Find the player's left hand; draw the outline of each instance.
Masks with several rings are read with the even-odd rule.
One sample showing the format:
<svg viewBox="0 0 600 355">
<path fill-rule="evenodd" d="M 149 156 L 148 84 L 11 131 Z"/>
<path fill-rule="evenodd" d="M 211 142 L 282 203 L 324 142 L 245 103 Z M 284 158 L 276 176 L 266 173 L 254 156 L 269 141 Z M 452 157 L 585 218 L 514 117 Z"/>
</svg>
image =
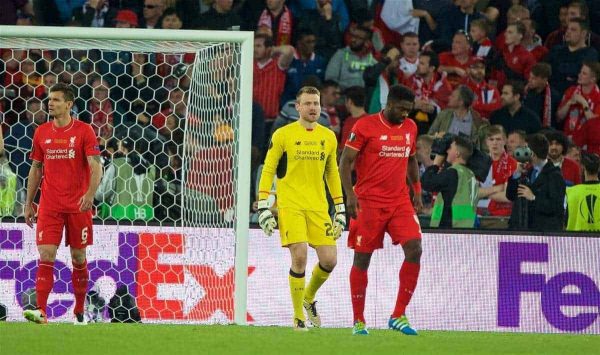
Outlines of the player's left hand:
<svg viewBox="0 0 600 355">
<path fill-rule="evenodd" d="M 423 202 L 421 193 L 415 193 L 413 197 L 413 206 L 417 214 L 419 214 L 423 209 Z"/>
<path fill-rule="evenodd" d="M 91 209 L 93 204 L 93 195 L 88 195 L 88 193 L 85 194 L 85 195 L 81 197 L 79 201 L 80 211 L 83 212 Z"/>
<path fill-rule="evenodd" d="M 335 205 L 335 214 L 333 220 L 333 237 L 335 241 L 340 238 L 343 231 L 345 229 L 346 223 L 345 205 L 342 203 Z"/>
</svg>

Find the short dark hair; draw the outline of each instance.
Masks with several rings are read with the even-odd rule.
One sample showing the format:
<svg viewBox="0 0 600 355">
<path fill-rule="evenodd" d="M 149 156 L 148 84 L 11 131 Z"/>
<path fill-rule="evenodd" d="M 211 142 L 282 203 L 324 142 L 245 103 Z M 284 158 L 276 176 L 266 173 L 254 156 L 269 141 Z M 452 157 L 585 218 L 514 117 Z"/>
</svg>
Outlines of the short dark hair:
<svg viewBox="0 0 600 355">
<path fill-rule="evenodd" d="M 524 91 L 525 86 L 523 82 L 518 80 L 509 80 L 508 82 L 503 85 L 506 86 L 511 86 L 513 95 L 520 95 L 520 98 L 523 98 L 525 92 Z"/>
<path fill-rule="evenodd" d="M 567 150 L 569 146 L 569 141 L 566 135 L 559 131 L 553 130 L 545 133 L 545 135 L 549 143 L 549 144 L 554 141 L 555 141 L 563 147 L 563 155 L 566 154 Z"/>
<path fill-rule="evenodd" d="M 525 141 L 527 140 L 527 134 L 524 130 L 520 129 L 516 129 L 511 131 L 510 131 L 507 136 L 509 136 L 515 134 L 519 136 L 520 136 L 521 139 Z"/>
<path fill-rule="evenodd" d="M 371 39 L 373 35 L 373 30 L 370 29 L 370 28 L 360 25 L 355 27 L 355 30 L 359 30 L 367 34 L 367 39 L 365 40 L 371 40 Z"/>
<path fill-rule="evenodd" d="M 330 79 L 325 79 L 321 84 L 321 90 L 323 90 L 329 87 L 339 87 L 339 83 L 337 81 Z"/>
<path fill-rule="evenodd" d="M 405 33 L 402 36 L 402 40 L 403 42 L 405 38 L 416 38 L 418 39 L 419 37 L 417 33 L 410 31 Z"/>
<path fill-rule="evenodd" d="M 302 27 L 296 32 L 295 37 L 295 39 L 294 43 L 297 44 L 298 42 L 299 41 L 305 37 L 310 36 L 316 36 L 315 32 L 311 29 L 307 27 Z"/>
<path fill-rule="evenodd" d="M 596 175 L 599 173 L 600 169 L 600 156 L 594 153 L 584 152 L 582 152 L 581 157 L 581 163 L 587 173 L 592 175 Z"/>
<path fill-rule="evenodd" d="M 568 4 L 568 7 L 575 7 L 579 8 L 580 12 L 580 17 L 587 21 L 589 17 L 589 8 L 586 3 L 585 1 L 580 0 L 576 0 L 571 2 Z"/>
<path fill-rule="evenodd" d="M 403 100 L 413 102 L 415 98 L 414 92 L 408 87 L 400 84 L 390 87 L 387 98 L 388 101 L 401 101 Z"/>
<path fill-rule="evenodd" d="M 75 93 L 73 89 L 70 85 L 62 83 L 58 83 L 56 84 L 50 88 L 49 93 L 56 92 L 62 92 L 64 96 L 65 101 L 67 101 L 74 102 L 75 98 Z"/>
<path fill-rule="evenodd" d="M 473 92 L 468 86 L 464 85 L 459 85 L 457 88 L 459 95 L 460 98 L 463 102 L 464 106 L 468 108 L 471 107 L 476 98 L 475 94 Z"/>
<path fill-rule="evenodd" d="M 465 162 L 469 160 L 473 153 L 473 143 L 468 138 L 461 136 L 456 136 L 453 138 L 453 142 L 455 143 L 459 150 Z"/>
<path fill-rule="evenodd" d="M 301 96 L 303 94 L 315 94 L 320 96 L 320 92 L 316 87 L 310 86 L 303 86 L 298 92 L 296 96 L 297 101 Z"/>
<path fill-rule="evenodd" d="M 483 30 L 486 34 L 487 35 L 490 33 L 491 29 L 491 27 L 489 21 L 483 18 L 479 19 L 477 19 L 471 22 L 471 27 L 477 27 Z"/>
<path fill-rule="evenodd" d="M 587 66 L 592 72 L 592 73 L 596 79 L 596 82 L 600 82 L 600 63 L 595 61 L 586 60 L 581 64 Z"/>
<path fill-rule="evenodd" d="M 254 40 L 261 39 L 265 40 L 264 41 L 264 45 L 268 48 L 273 46 L 274 44 L 272 37 L 265 33 L 255 33 L 254 36 Z"/>
<path fill-rule="evenodd" d="M 365 107 L 366 101 L 366 93 L 364 88 L 360 86 L 353 86 L 348 88 L 344 91 L 344 95 L 356 106 L 359 107 Z"/>
<path fill-rule="evenodd" d="M 423 51 L 420 55 L 420 57 L 426 56 L 424 57 L 429 57 L 429 66 L 432 66 L 436 68 L 437 70 L 439 67 L 439 59 L 438 55 L 434 52 L 429 50 L 425 51 Z"/>
<path fill-rule="evenodd" d="M 550 78 L 552 74 L 552 70 L 551 66 L 547 63 L 543 62 L 539 62 L 534 65 L 531 69 L 531 74 L 541 78 L 548 79 Z"/>
<path fill-rule="evenodd" d="M 570 23 L 576 23 L 580 25 L 581 30 L 584 30 L 588 32 L 590 31 L 590 26 L 587 20 L 583 18 L 574 18 L 567 21 Z"/>
<path fill-rule="evenodd" d="M 547 138 L 543 134 L 539 133 L 535 133 L 527 137 L 527 142 L 529 147 L 536 156 L 541 159 L 546 159 L 548 154 L 549 147 L 549 143 Z"/>
</svg>

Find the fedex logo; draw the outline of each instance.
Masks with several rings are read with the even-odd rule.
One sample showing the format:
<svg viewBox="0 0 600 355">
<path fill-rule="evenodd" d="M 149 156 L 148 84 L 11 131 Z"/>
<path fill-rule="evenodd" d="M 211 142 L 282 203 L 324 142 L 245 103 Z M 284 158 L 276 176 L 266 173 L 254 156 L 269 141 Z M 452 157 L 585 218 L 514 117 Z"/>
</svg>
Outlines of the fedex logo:
<svg viewBox="0 0 600 355">
<path fill-rule="evenodd" d="M 539 294 L 542 314 L 550 325 L 560 330 L 574 332 L 585 330 L 597 321 L 600 311 L 600 290 L 594 280 L 588 275 L 573 271 L 567 271 L 552 275 L 546 275 L 546 273 L 527 273 L 522 271 L 522 264 L 526 262 L 531 263 L 548 263 L 550 259 L 548 243 L 526 243 L 500 242 L 499 249 L 498 301 L 497 325 L 501 327 L 519 327 L 521 306 L 520 305 L 521 294 L 526 292 Z M 565 314 L 561 308 L 565 306 L 577 306 L 575 314 Z"/>
<path fill-rule="evenodd" d="M 154 320 L 182 320 L 205 321 L 217 316 L 222 320 L 234 321 L 234 267 L 226 267 L 217 269 L 211 265 L 219 263 L 210 257 L 196 258 L 203 252 L 196 250 L 186 250 L 186 240 L 198 241 L 202 236 L 187 236 L 177 233 L 152 233 L 118 232 L 115 227 L 115 234 L 95 230 L 98 245 L 90 247 L 88 251 L 88 267 L 90 278 L 89 288 L 93 286 L 100 278 L 107 277 L 112 279 L 115 285 L 126 285 L 130 293 L 134 296 L 143 319 Z M 0 229 L 0 254 L 6 254 L 0 260 L 0 280 L 14 280 L 14 296 L 19 302 L 21 293 L 30 288 L 35 288 L 35 277 L 37 269 L 37 258 L 27 262 L 23 262 L 23 256 L 33 245 L 35 237 L 32 230 L 31 235 L 21 230 Z M 72 292 L 70 261 L 55 260 L 55 284 L 52 291 L 56 300 L 48 305 L 48 316 L 53 319 L 67 314 L 74 303 Z M 101 238 L 113 240 L 107 243 L 110 247 L 100 245 Z M 248 320 L 253 321 L 252 317 L 248 314 Z M 248 269 L 250 275 L 254 268 Z"/>
</svg>

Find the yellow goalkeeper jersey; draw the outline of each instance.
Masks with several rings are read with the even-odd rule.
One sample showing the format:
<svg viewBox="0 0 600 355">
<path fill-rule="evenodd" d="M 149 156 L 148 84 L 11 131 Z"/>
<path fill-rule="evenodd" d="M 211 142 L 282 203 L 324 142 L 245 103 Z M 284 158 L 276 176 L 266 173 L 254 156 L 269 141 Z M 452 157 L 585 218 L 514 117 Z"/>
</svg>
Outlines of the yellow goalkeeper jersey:
<svg viewBox="0 0 600 355">
<path fill-rule="evenodd" d="M 297 121 L 275 131 L 269 146 L 261 176 L 259 187 L 259 200 L 268 198 L 274 175 L 277 174 L 277 200 L 278 208 L 291 208 L 299 210 L 320 211 L 327 211 L 329 206 L 326 198 L 325 181 L 335 204 L 343 202 L 341 183 L 336 159 L 337 143 L 335 135 L 330 129 L 318 124 L 312 130 L 306 129 Z"/>
</svg>

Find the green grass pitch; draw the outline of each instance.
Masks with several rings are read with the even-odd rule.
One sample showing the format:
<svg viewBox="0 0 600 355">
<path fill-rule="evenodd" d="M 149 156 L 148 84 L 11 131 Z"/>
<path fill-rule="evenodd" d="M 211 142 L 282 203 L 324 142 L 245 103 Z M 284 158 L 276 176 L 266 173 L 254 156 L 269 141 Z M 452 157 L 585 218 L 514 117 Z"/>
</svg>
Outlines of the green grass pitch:
<svg viewBox="0 0 600 355">
<path fill-rule="evenodd" d="M 27 354 L 91 354 L 166 354 L 170 355 L 187 354 L 369 354 L 506 354 L 598 354 L 600 347 L 600 336 L 587 335 L 470 332 L 421 331 L 419 336 L 411 337 L 387 330 L 372 330 L 369 336 L 351 336 L 351 329 L 312 329 L 306 333 L 295 332 L 290 328 L 279 327 L 207 326 L 132 324 L 92 324 L 83 327 L 70 324 L 58 324 L 40 325 L 29 323 L 12 323 L 0 322 L 0 354 L 6 355 Z"/>
</svg>

